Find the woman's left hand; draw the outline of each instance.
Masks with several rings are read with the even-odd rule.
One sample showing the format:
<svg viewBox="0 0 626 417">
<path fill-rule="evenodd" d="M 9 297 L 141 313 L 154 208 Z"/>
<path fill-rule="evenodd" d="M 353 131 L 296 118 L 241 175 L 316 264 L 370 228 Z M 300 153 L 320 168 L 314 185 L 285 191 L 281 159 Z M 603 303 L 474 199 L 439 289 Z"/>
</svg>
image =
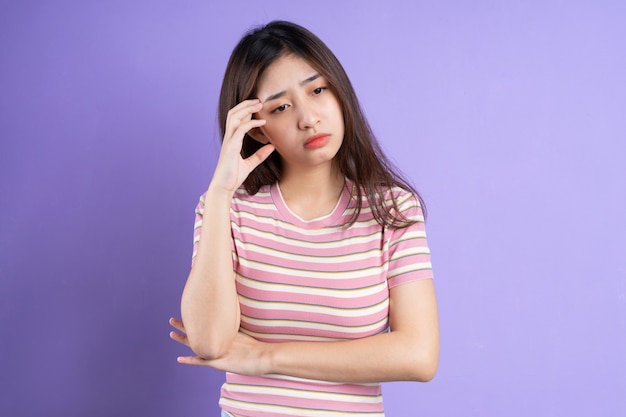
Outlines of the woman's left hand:
<svg viewBox="0 0 626 417">
<path fill-rule="evenodd" d="M 269 373 L 269 359 L 268 344 L 261 342 L 239 331 L 226 354 L 218 359 L 208 360 L 198 356 L 182 356 L 177 358 L 179 363 L 188 365 L 205 366 L 211 367 L 220 371 L 231 372 L 244 375 L 261 375 Z M 177 330 L 170 332 L 170 338 L 177 342 L 189 347 L 189 343 L 185 331 L 184 325 L 181 320 L 174 318 L 170 318 L 169 324 Z"/>
</svg>

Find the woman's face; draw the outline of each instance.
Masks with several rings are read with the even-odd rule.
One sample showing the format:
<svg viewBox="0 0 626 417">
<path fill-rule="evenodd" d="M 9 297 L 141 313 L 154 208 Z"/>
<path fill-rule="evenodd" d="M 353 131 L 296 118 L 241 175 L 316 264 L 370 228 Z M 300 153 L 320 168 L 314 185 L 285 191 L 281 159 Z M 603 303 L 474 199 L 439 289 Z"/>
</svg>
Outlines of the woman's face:
<svg viewBox="0 0 626 417">
<path fill-rule="evenodd" d="M 257 86 L 257 96 L 263 104 L 262 109 L 254 116 L 267 121 L 253 136 L 259 141 L 272 143 L 281 157 L 285 169 L 310 167 L 325 164 L 330 165 L 342 144 L 344 135 L 344 121 L 341 107 L 335 95 L 324 78 L 303 59 L 294 55 L 287 55 L 280 58 L 266 69 Z"/>
</svg>

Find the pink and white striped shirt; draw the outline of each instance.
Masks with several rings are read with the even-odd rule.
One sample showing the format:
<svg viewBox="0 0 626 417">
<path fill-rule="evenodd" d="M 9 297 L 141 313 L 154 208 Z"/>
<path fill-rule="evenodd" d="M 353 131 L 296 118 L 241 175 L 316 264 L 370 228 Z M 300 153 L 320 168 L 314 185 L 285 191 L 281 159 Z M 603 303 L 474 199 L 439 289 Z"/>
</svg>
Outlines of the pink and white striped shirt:
<svg viewBox="0 0 626 417">
<path fill-rule="evenodd" d="M 416 198 L 410 193 L 397 187 L 389 190 L 386 199 L 394 192 L 403 216 L 419 221 L 410 227 L 399 229 L 384 228 L 375 221 L 366 201 L 356 223 L 346 229 L 345 225 L 353 212 L 352 183 L 347 181 L 337 205 L 329 215 L 309 221 L 303 220 L 288 209 L 276 184 L 262 187 L 256 195 L 248 195 L 242 188 L 235 193 L 231 210 L 231 225 L 233 241 L 233 259 L 241 310 L 241 331 L 263 342 L 304 341 L 332 341 L 362 338 L 388 331 L 389 288 L 411 281 L 432 278 L 430 254 L 426 239 L 422 211 Z M 231 413 L 253 417 L 284 416 L 342 416 L 353 415 L 384 416 L 380 384 L 343 384 L 277 375 L 257 377 L 226 373 L 226 381 L 221 390 L 220 406 Z M 202 196 L 196 210 L 194 258 L 197 250 L 205 200 Z"/>
</svg>

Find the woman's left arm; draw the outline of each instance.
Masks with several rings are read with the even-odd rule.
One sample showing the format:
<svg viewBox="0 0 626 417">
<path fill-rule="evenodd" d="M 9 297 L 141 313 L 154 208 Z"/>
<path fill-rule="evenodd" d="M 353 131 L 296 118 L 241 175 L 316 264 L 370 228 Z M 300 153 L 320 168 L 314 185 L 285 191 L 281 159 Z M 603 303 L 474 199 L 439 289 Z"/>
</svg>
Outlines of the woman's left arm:
<svg viewBox="0 0 626 417">
<path fill-rule="evenodd" d="M 252 375 L 275 374 L 334 382 L 361 383 L 409 380 L 426 382 L 433 378 L 437 370 L 439 357 L 439 331 L 437 305 L 433 279 L 424 279 L 399 285 L 390 289 L 389 332 L 360 339 L 332 342 L 300 342 L 266 343 L 260 342 L 240 332 L 228 353 L 220 358 L 210 361 L 197 357 L 180 357 L 179 362 L 192 365 L 205 365 L 224 371 Z M 186 345 L 186 336 L 172 331 L 171 338 Z M 183 333 L 184 329 L 180 321 L 172 320 L 171 324 Z"/>
</svg>

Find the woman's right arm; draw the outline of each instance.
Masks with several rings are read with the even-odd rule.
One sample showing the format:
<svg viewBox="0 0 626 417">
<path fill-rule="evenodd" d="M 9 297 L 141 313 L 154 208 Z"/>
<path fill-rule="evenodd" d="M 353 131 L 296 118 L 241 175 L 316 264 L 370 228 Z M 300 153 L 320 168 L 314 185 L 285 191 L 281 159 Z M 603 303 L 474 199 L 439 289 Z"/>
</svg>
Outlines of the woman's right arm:
<svg viewBox="0 0 626 417">
<path fill-rule="evenodd" d="M 243 159 L 240 154 L 244 135 L 251 129 L 262 126 L 266 121 L 259 119 L 252 119 L 252 115 L 260 110 L 262 106 L 259 100 L 247 100 L 234 107 L 228 114 L 225 134 L 219 159 L 212 179 L 204 198 L 204 209 L 203 218 L 196 255 L 182 295 L 181 304 L 181 313 L 191 348 L 198 356 L 208 359 L 217 359 L 227 352 L 239 329 L 240 313 L 232 259 L 232 241 L 230 225 L 230 209 L 234 193 L 253 169 L 265 160 L 274 149 L 272 145 L 266 145 L 249 158 Z"/>
<path fill-rule="evenodd" d="M 232 196 L 210 186 L 204 197 L 204 210 L 197 250 L 190 273 L 183 291 L 181 303 L 181 314 L 186 327 L 190 329 L 191 349 L 199 356 L 207 358 L 217 358 L 227 350 L 239 327 L 239 306 L 236 292 L 231 250 L 230 211 Z"/>
</svg>

